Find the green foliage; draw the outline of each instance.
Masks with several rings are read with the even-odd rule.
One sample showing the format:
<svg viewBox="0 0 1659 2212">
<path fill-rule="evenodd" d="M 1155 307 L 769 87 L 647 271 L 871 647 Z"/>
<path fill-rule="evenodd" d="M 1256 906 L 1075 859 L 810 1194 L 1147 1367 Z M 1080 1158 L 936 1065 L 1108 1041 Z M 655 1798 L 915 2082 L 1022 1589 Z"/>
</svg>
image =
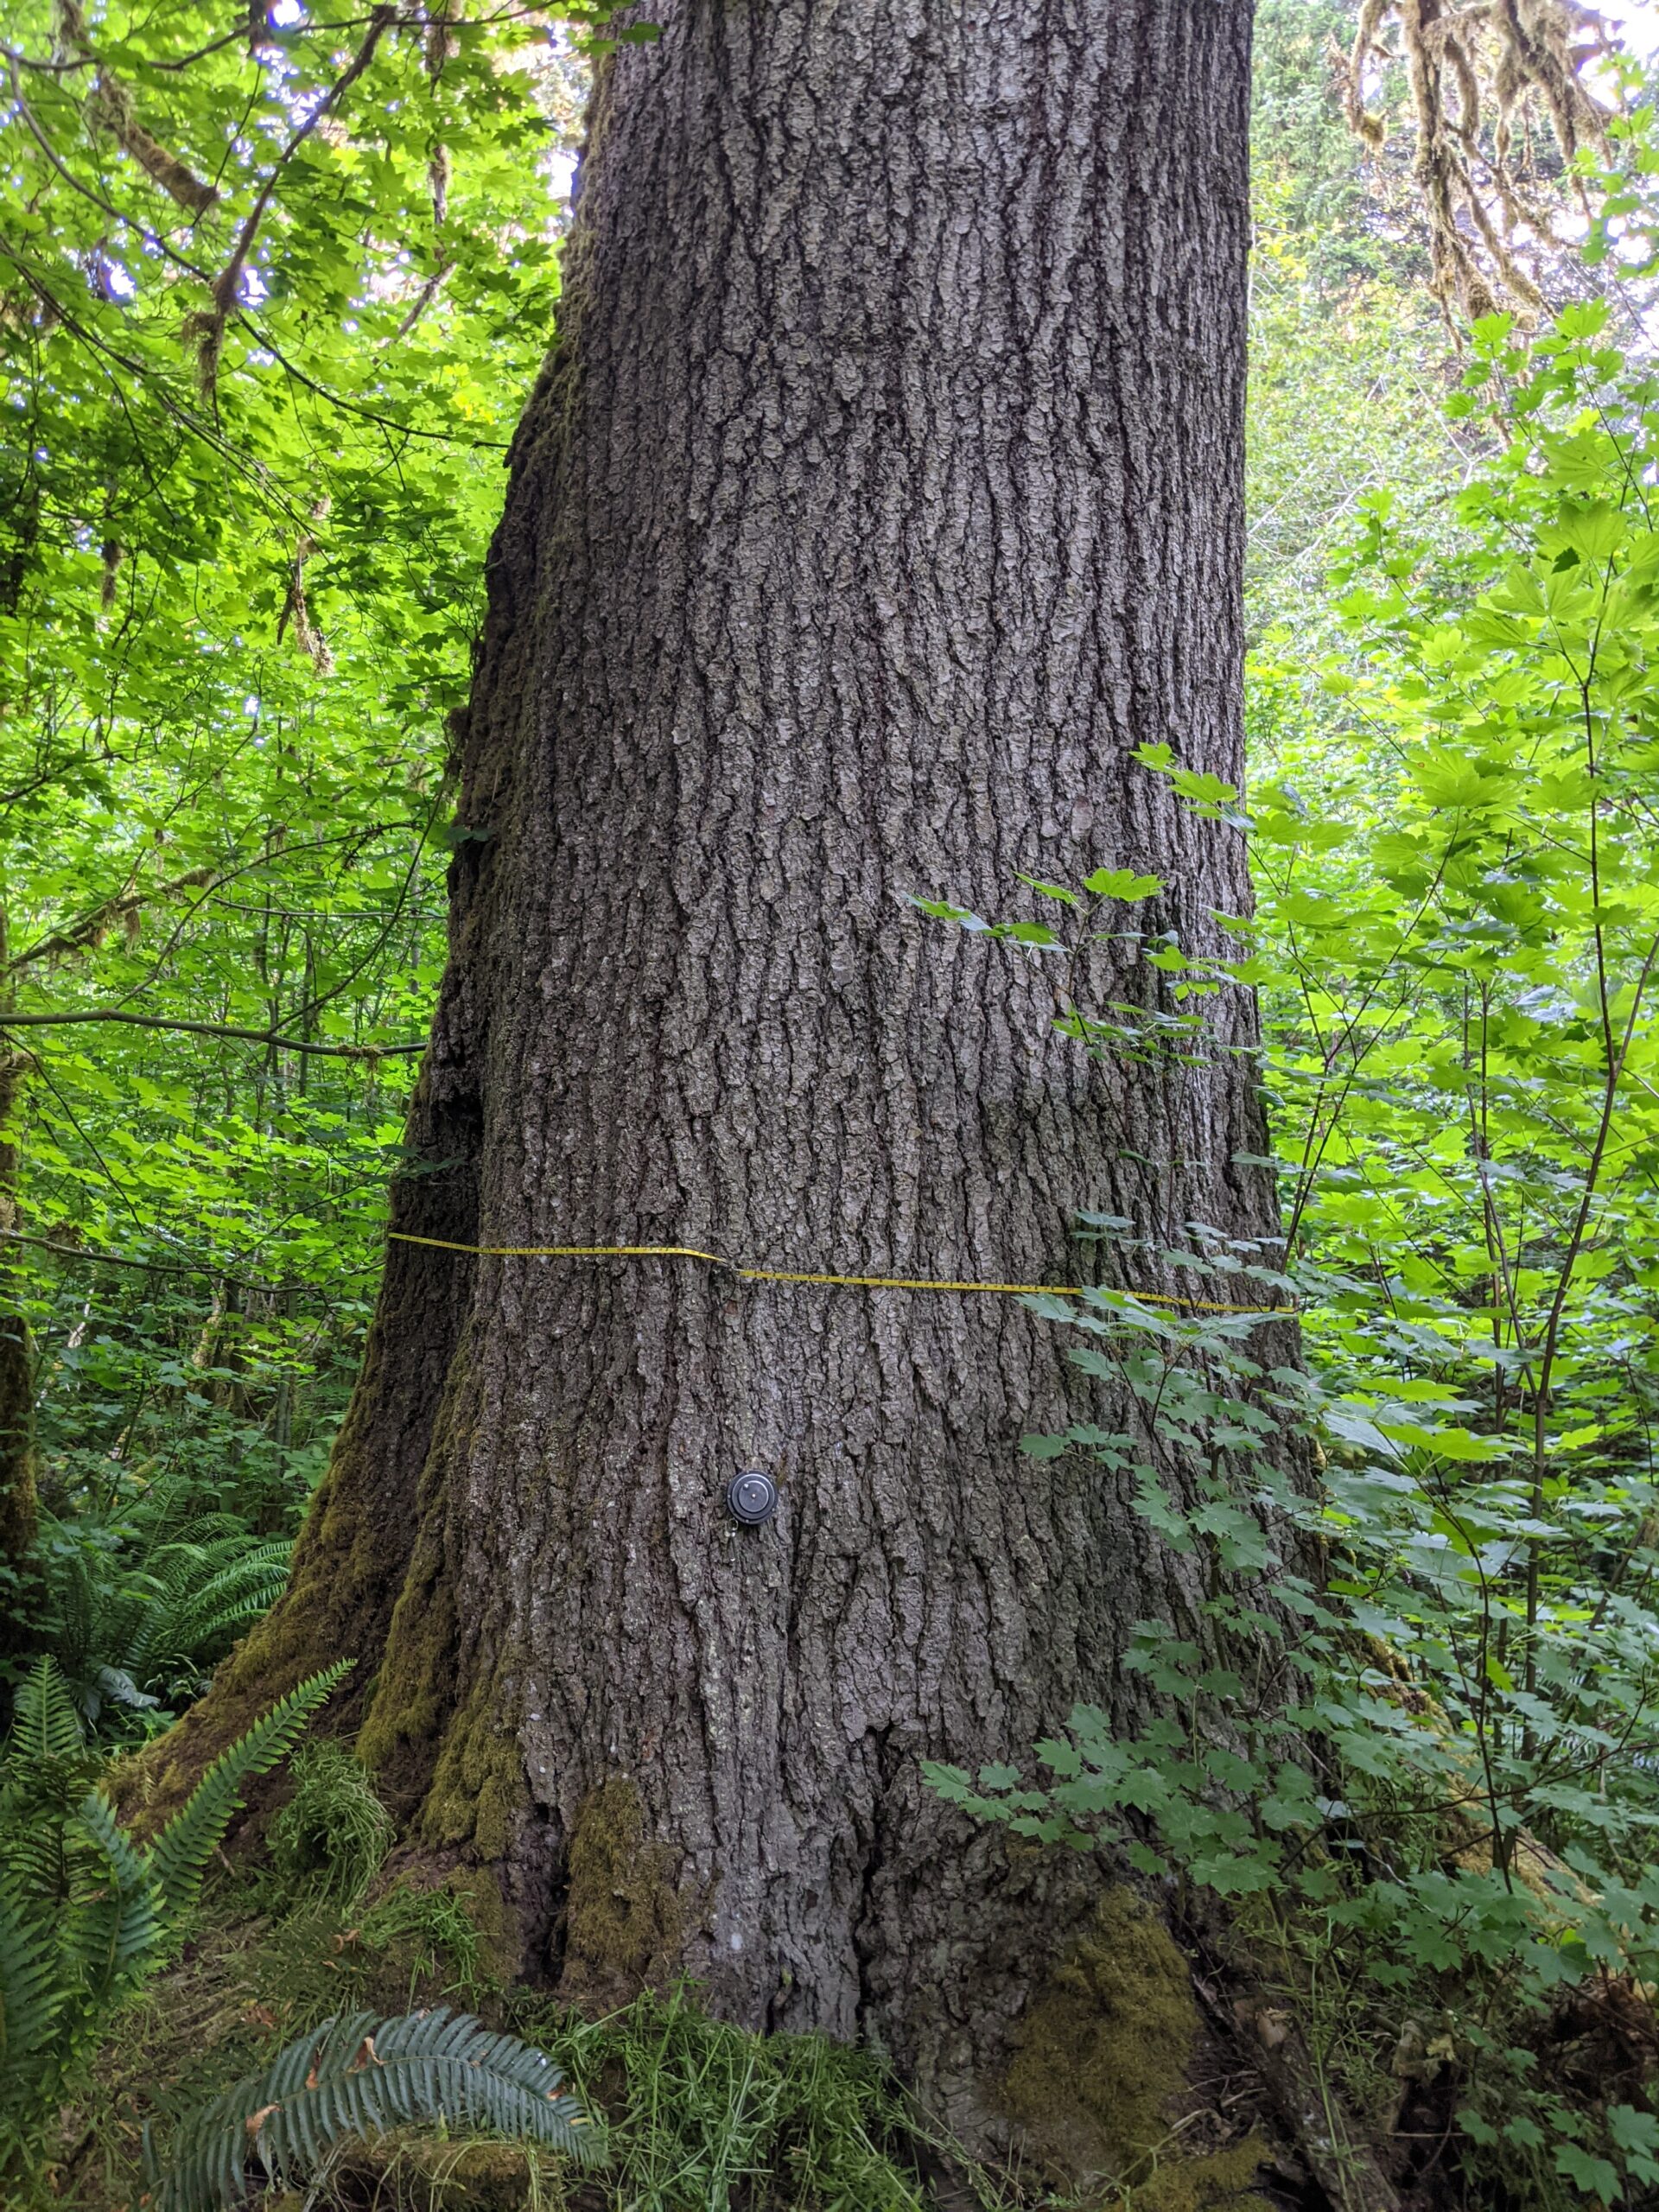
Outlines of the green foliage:
<svg viewBox="0 0 1659 2212">
<path fill-rule="evenodd" d="M 212 1667 L 244 1629 L 270 1607 L 286 1583 L 289 1545 L 286 1539 L 263 1540 L 233 1514 L 188 1515 L 188 1493 L 177 1484 L 139 1495 L 130 1511 L 114 1519 L 86 1514 L 68 1523 L 48 1516 L 40 1535 L 30 1640 L 54 1658 L 88 1723 L 95 1726 L 142 1713 L 145 1727 L 172 1718 L 167 1709 L 199 1693 Z"/>
<path fill-rule="evenodd" d="M 293 2040 L 265 2069 L 238 2083 L 182 2126 L 170 2146 L 167 2167 L 152 2180 L 156 2212 L 207 2212 L 239 2204 L 247 2193 L 249 2164 L 256 2160 L 273 2181 L 297 2180 L 315 2172 L 344 2138 L 373 2136 L 403 2122 L 435 2121 L 531 2139 L 582 2159 L 597 2155 L 597 2145 L 577 2101 L 559 2094 L 559 2075 L 546 2055 L 526 2043 L 441 2006 L 385 2019 L 366 2012 L 341 2015 Z"/>
<path fill-rule="evenodd" d="M 176 1941 L 213 1852 L 238 1808 L 242 1783 L 276 1764 L 347 1669 L 340 1666 L 297 1687 L 216 1761 L 186 1803 L 145 1847 L 121 1829 L 107 1797 L 90 1780 L 82 1723 L 73 1697 L 52 1660 L 42 1658 L 22 1687 L 0 1778 L 0 2177 L 29 2166 L 57 2099 L 99 2043 L 111 2018 L 157 1968 Z"/>
<path fill-rule="evenodd" d="M 281 1700 L 211 1764 L 186 1804 L 158 1834 L 146 1855 L 149 1874 L 157 1890 L 164 1914 L 175 1923 L 198 1888 L 210 1856 L 239 1804 L 239 1789 L 246 1779 L 269 1771 L 289 1751 L 307 1722 L 351 1669 L 347 1661 L 306 1681 Z"/>
<path fill-rule="evenodd" d="M 1141 1623 L 1124 1661 L 1147 1682 L 1159 1718 L 1128 1741 L 1090 1709 L 1037 1750 L 1042 1780 L 1009 1766 L 931 1774 L 945 1796 L 1027 1837 L 1088 1847 L 1103 1821 L 1141 1868 L 1233 1899 L 1271 1937 L 1300 1997 L 1320 1978 L 1364 2000 L 1367 2036 L 1334 2026 L 1327 2056 L 1357 2079 L 1414 2016 L 1441 2021 L 1435 2062 L 1459 2082 L 1465 2161 L 1532 2205 L 1640 2191 L 1655 2180 L 1652 1987 L 1659 1976 L 1659 1472 L 1654 1465 L 1659 1064 L 1659 382 L 1609 344 L 1602 311 L 1580 307 L 1526 347 L 1502 318 L 1479 327 L 1454 413 L 1503 433 L 1434 543 L 1401 524 L 1386 493 L 1366 497 L 1339 575 L 1350 645 L 1321 671 L 1324 696 L 1299 739 L 1294 708 L 1306 678 L 1280 644 L 1255 676 L 1279 695 L 1277 755 L 1249 799 L 1184 772 L 1166 747 L 1141 754 L 1199 813 L 1249 825 L 1258 908 L 1234 958 L 1160 960 L 1165 995 L 1134 1042 L 1201 1057 L 1206 1001 L 1242 984 L 1262 992 L 1286 1247 L 1261 1252 L 1193 1224 L 1190 1246 L 1160 1249 L 1113 1217 L 1084 1217 L 1126 1282 L 1195 1281 L 1214 1300 L 1300 1303 L 1313 1375 L 1262 1364 L 1249 1319 L 1167 1313 L 1122 1292 L 1045 1303 L 1084 1370 L 1111 1378 L 1136 1417 L 1125 1433 L 1027 1440 L 1039 1459 L 1082 1452 L 1133 1485 L 1136 1509 L 1173 1548 L 1205 1561 L 1205 1633 Z M 1628 2017 L 1627 2059 L 1578 2082 L 1544 2066 L 1564 2021 Z M 1066 1007 L 1061 1025 L 1093 1052 L 1125 1049 L 1120 1010 Z M 1058 957 L 1083 934 L 1123 935 L 1120 917 L 1058 887 L 1067 909 Z M 1351 721 L 1344 752 L 1332 747 L 1331 705 Z M 1043 938 L 986 929 L 1043 958 Z"/>
<path fill-rule="evenodd" d="M 623 2011 L 597 2022 L 531 2012 L 554 2054 L 588 2102 L 606 2105 L 620 2212 L 728 2212 L 750 2202 L 788 2203 L 809 2212 L 922 2212 L 929 2199 L 917 2167 L 925 2136 L 893 2082 L 873 2055 L 838 2048 L 820 2037 L 758 2037 L 708 2017 L 688 1986 L 679 1984 L 664 1996 L 645 1993 Z M 973 2197 L 988 2205 L 990 2190 Z"/>
<path fill-rule="evenodd" d="M 321 2204 L 397 2202 L 423 2212 L 538 2202 L 549 2212 L 733 2212 L 742 2207 L 789 2206 L 792 2212 L 921 2212 L 933 2202 L 928 2174 L 947 2156 L 968 2202 L 1009 2212 L 1029 2199 L 976 2169 L 960 2150 L 935 2137 L 877 2055 L 814 2037 L 757 2035 L 711 2018 L 690 1984 L 643 1994 L 622 2011 L 588 2019 L 534 1990 L 495 1986 L 466 1965 L 480 1947 L 462 1894 L 396 1882 L 364 1912 L 311 1900 L 292 1903 L 275 1918 L 246 1918 L 250 1893 L 228 1882 L 218 1889 L 186 1957 L 152 1985 L 140 2011 L 126 2014 L 75 2101 L 67 2130 L 80 2149 L 58 2187 L 87 2212 L 133 2204 L 146 2185 L 135 2124 L 143 2125 L 162 2164 L 197 2130 L 204 2109 L 237 2084 L 262 2076 L 296 2038 L 346 2012 L 376 2018 L 449 2002 L 544 2050 L 607 2152 L 604 2170 L 498 2152 L 492 2161 L 447 2121 L 441 2139 L 422 2122 L 374 2142 L 343 2141 L 308 2185 Z"/>
<path fill-rule="evenodd" d="M 221 1637 L 187 1649 L 174 1681 L 135 1674 L 107 1622 L 79 1657 L 68 1648 L 88 1611 L 136 1595 L 80 1551 L 83 1523 L 118 1533 L 157 1480 L 181 1484 L 195 1513 L 228 1512 L 267 1543 L 291 1535 L 344 1404 L 361 1348 L 391 1175 L 443 1169 L 403 1151 L 408 1087 L 442 962 L 442 874 L 451 858 L 450 721 L 464 701 L 507 439 L 553 332 L 563 198 L 582 91 L 581 44 L 605 27 L 609 0 L 549 12 L 336 22 L 289 0 L 227 29 L 203 0 L 143 10 L 118 0 L 25 0 L 8 15 L 8 213 L 0 249 L 0 385 L 10 430 L 0 463 L 0 1011 L 8 1021 L 21 1224 L 8 1216 L 0 1294 L 28 1320 L 35 1351 L 48 1553 L 0 1601 L 47 1616 L 35 1645 L 62 1649 L 88 1703 L 137 1713 L 118 1676 L 169 1705 Z"/>
<path fill-rule="evenodd" d="M 1421 283 L 1427 264 L 1408 213 L 1403 223 L 1344 117 L 1330 64 L 1332 48 L 1351 45 L 1356 10 L 1340 0 L 1263 0 L 1255 15 L 1252 173 L 1253 226 L 1247 433 L 1246 616 L 1252 643 L 1282 625 L 1299 659 L 1339 644 L 1340 621 L 1325 578 L 1332 552 L 1350 529 L 1355 497 L 1384 485 L 1421 530 L 1434 533 L 1480 442 L 1469 427 L 1446 425 L 1437 405 L 1447 381 L 1445 330 Z M 1273 741 L 1273 698 L 1254 684 L 1248 702 L 1253 760 Z"/>
<path fill-rule="evenodd" d="M 91 1767 L 97 1762 L 86 1751 L 82 1720 L 59 1668 L 49 1657 L 38 1660 L 16 1693 L 7 1745 L 7 1778 L 20 1781 L 53 1767 Z"/>
<path fill-rule="evenodd" d="M 291 1761 L 294 1794 L 270 1825 L 266 1839 L 274 1869 L 296 1893 L 308 1890 L 349 1903 L 361 1897 L 380 1868 L 393 1840 L 393 1823 L 372 1789 L 362 1765 L 345 1745 L 329 1740 L 301 1746 Z"/>
<path fill-rule="evenodd" d="M 1344 0 L 1262 0 L 1255 13 L 1252 183 L 1259 224 L 1264 213 L 1278 241 L 1294 238 L 1304 260 L 1304 279 L 1314 300 L 1325 306 L 1372 281 L 1403 308 L 1402 288 L 1393 278 L 1422 276 L 1424 256 L 1402 245 L 1369 189 L 1363 149 L 1343 114 L 1332 67 L 1332 54 L 1352 46 L 1357 10 Z"/>
<path fill-rule="evenodd" d="M 413 2005 L 423 1984 L 437 1983 L 446 1994 L 460 1994 L 472 2007 L 501 1993 L 468 1898 L 447 1884 L 424 1888 L 400 1883 L 388 1889 L 363 1915 L 356 1931 L 356 1943 L 364 1955 L 400 1964 L 407 1976 L 409 2002 Z"/>
</svg>

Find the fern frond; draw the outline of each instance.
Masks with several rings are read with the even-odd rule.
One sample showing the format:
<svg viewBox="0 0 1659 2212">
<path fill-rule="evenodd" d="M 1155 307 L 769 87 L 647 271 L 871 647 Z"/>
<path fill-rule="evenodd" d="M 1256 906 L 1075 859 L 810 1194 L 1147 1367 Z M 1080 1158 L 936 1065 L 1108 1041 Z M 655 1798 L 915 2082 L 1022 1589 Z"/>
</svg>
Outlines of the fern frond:
<svg viewBox="0 0 1659 2212">
<path fill-rule="evenodd" d="M 187 1532 L 184 1526 L 192 1489 L 189 1478 L 176 1470 L 159 1475 L 130 1507 L 129 1522 L 134 1535 L 142 1543 L 145 1555 Z"/>
<path fill-rule="evenodd" d="M 124 1571 L 118 1568 L 114 1584 L 102 1589 L 96 1619 L 95 1648 L 89 1656 L 92 1663 L 103 1659 L 130 1672 L 137 1672 L 133 1655 L 135 1643 L 157 1598 L 158 1587 L 153 1576 L 140 1567 Z"/>
<path fill-rule="evenodd" d="M 251 1542 L 245 1529 L 216 1535 L 207 1542 L 175 1541 L 160 1548 L 153 1562 L 157 1592 L 135 1621 L 124 1650 L 127 1666 L 143 1678 L 168 1666 L 198 1664 L 227 1643 L 237 1631 L 270 1609 L 286 1585 L 291 1545 L 286 1539 Z"/>
<path fill-rule="evenodd" d="M 149 1541 L 145 1558 L 152 1563 L 175 1547 L 203 1547 L 222 1540 L 247 1541 L 247 1522 L 233 1513 L 219 1511 L 194 1516 L 174 1526 L 166 1517 L 158 1517 L 149 1532 Z"/>
<path fill-rule="evenodd" d="M 560 2076 L 546 2054 L 512 2036 L 493 2032 L 472 2018 L 440 2008 L 378 2020 L 368 2012 L 340 2016 L 290 2043 L 263 2072 L 247 2078 L 185 2121 L 172 2147 L 171 2163 L 155 2187 L 153 2212 L 198 2212 L 236 2205 L 245 2195 L 248 2163 L 254 2157 L 273 2179 L 313 2172 L 342 2138 L 372 2136 L 403 2123 L 435 2120 L 536 2142 L 588 2162 L 600 2155 L 601 2141 L 575 2099 L 560 2094 Z"/>
<path fill-rule="evenodd" d="M 8 1768 L 71 1762 L 81 1752 L 85 1744 L 85 1728 L 63 1674 L 54 1657 L 42 1656 L 19 1686 L 16 1694 L 12 1727 L 7 1748 Z"/>
<path fill-rule="evenodd" d="M 216 1533 L 201 1540 L 177 1541 L 162 1547 L 155 1554 L 148 1567 L 162 1597 L 164 1611 L 188 1598 L 191 1591 L 251 1553 L 273 1548 L 271 1541 L 263 1543 L 244 1528 L 234 1532 Z"/>
<path fill-rule="evenodd" d="M 100 1790 L 89 1792 L 78 1808 L 79 1823 L 92 1841 L 112 1882 L 124 1891 L 137 1891 L 154 1878 L 143 1854 L 118 1822 L 112 1806 Z"/>
<path fill-rule="evenodd" d="M 14 2156 L 34 2157 L 67 2081 L 95 2050 L 112 2012 L 162 1960 L 184 1907 L 193 1899 L 212 1852 L 237 1807 L 240 1783 L 280 1759 L 350 1665 L 341 1664 L 302 1684 L 216 1761 L 182 1810 L 145 1851 L 122 1828 L 102 1791 L 88 1789 L 79 1725 L 56 1670 L 48 1663 L 36 1669 L 18 1703 L 27 1728 L 0 1790 L 0 2171 L 7 2173 Z"/>
<path fill-rule="evenodd" d="M 212 1601 L 221 1591 L 239 1587 L 254 1580 L 268 1580 L 273 1575 L 285 1580 L 292 1550 L 292 1541 L 286 1538 L 272 1540 L 231 1553 L 216 1566 L 213 1566 L 211 1552 L 207 1560 L 213 1570 L 197 1594 L 200 1599 Z"/>
<path fill-rule="evenodd" d="M 83 1911 L 80 1927 L 65 1939 L 80 1952 L 92 1989 L 114 1992 L 139 1978 L 161 1949 L 167 1932 L 156 1880 L 145 1856 L 118 1823 L 112 1807 L 100 1792 L 92 1792 L 79 1808 L 79 1824 L 97 1853 L 101 1887 L 95 1892 L 89 1885 L 73 1902 L 103 1906 L 95 1921 Z"/>
<path fill-rule="evenodd" d="M 195 1895 L 213 1853 L 239 1806 L 241 1785 L 250 1777 L 268 1771 L 288 1752 L 309 1720 L 353 1664 L 346 1660 L 302 1683 L 259 1719 L 211 1765 L 186 1804 L 158 1834 L 146 1855 L 147 1870 L 155 1885 L 163 1920 L 171 1926 Z"/>
<path fill-rule="evenodd" d="M 71 1888 L 77 1813 L 91 1782 L 85 1759 L 68 1764 L 32 1769 L 25 1775 L 11 1778 L 0 1792 L 0 1880 L 16 1901 L 29 1901 L 36 1914 L 51 1911 Z"/>
<path fill-rule="evenodd" d="M 37 1913 L 66 1895 L 69 1885 L 67 1848 L 67 1821 L 73 1816 L 67 1809 L 51 1808 L 46 1816 L 31 1824 L 10 1827 L 0 1837 L 0 1872 L 10 1894 L 20 1903 L 29 1899 Z"/>
<path fill-rule="evenodd" d="M 62 1558 L 53 1578 L 55 1620 L 54 1640 L 65 1675 L 72 1681 L 81 1673 L 95 1643 L 94 1630 L 99 1594 L 84 1556 L 76 1551 Z"/>
<path fill-rule="evenodd" d="M 168 1936 L 157 1910 L 153 1887 L 126 1894 L 93 1877 L 77 1888 L 60 1910 L 58 1929 L 59 1969 L 77 2019 L 100 2028 L 110 2012 L 136 1991 L 160 1962 Z"/>
<path fill-rule="evenodd" d="M 191 1658 L 271 1606 L 287 1583 L 290 1547 L 285 1541 L 259 1546 L 227 1560 L 200 1581 L 188 1582 L 146 1625 L 146 1647 L 168 1657 Z"/>
<path fill-rule="evenodd" d="M 100 2021 L 111 2005 L 134 1991 L 158 1961 L 167 1938 L 153 1882 L 139 1851 L 116 1822 L 112 1809 L 99 1792 L 88 1792 L 69 1816 L 54 1821 L 37 1864 L 9 1865 L 5 1893 L 16 1910 L 46 1932 L 59 2012 L 67 2016 L 67 2042 L 74 2042 L 76 2025 Z"/>
<path fill-rule="evenodd" d="M 63 1979 L 57 1968 L 54 1929 L 29 1901 L 8 1889 L 0 1889 L 0 2114 L 16 2125 L 37 2101 L 51 2066 L 51 2032 L 66 1993 Z"/>
<path fill-rule="evenodd" d="M 99 1663 L 91 1669 L 90 1681 L 103 1702 L 122 1704 L 137 1710 L 154 1708 L 159 1701 L 156 1696 L 140 1689 L 130 1673 L 122 1669 Z"/>
</svg>

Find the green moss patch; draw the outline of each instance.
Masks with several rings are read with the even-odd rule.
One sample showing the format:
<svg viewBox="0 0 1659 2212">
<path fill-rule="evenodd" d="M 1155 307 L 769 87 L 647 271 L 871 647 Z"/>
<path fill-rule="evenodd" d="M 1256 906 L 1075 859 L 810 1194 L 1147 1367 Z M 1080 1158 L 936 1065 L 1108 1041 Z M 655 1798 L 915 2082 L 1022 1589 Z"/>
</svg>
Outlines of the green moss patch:
<svg viewBox="0 0 1659 2212">
<path fill-rule="evenodd" d="M 1104 2188 L 1102 2202 L 1135 2212 L 1204 2212 L 1226 2205 L 1236 2212 L 1266 2212 L 1261 2200 L 1247 2194 L 1263 2152 L 1255 2140 L 1199 2156 L 1185 2152 L 1178 2132 L 1201 2029 L 1186 1962 L 1160 1920 L 1126 1889 L 1115 1888 L 1103 1898 L 1090 1923 L 1027 2010 L 1002 2085 L 1002 2107 L 1052 2179 L 1064 2185 Z"/>
<path fill-rule="evenodd" d="M 528 1789 L 511 1700 L 494 1676 L 480 1677 L 465 1702 L 444 1727 L 417 1827 L 424 1842 L 442 1848 L 463 1846 L 482 1859 L 498 1861 L 505 1856 L 517 1816 L 528 1802 Z M 379 1716 L 390 1696 L 385 1683 L 377 1695 L 375 1715 Z M 395 1638 L 388 1661 L 389 1669 L 399 1648 Z"/>
<path fill-rule="evenodd" d="M 560 2160 L 531 2145 L 491 2140 L 454 2140 L 400 2130 L 372 2141 L 353 2145 L 340 2159 L 334 2185 L 334 2197 L 378 2208 L 378 2212 L 560 2212 L 573 2202 Z"/>
<path fill-rule="evenodd" d="M 623 1777 L 612 1777 L 590 1794 L 579 1809 L 569 1850 L 562 1994 L 579 2003 L 622 2004 L 648 1985 L 673 1975 L 688 1918 L 685 1904 L 675 1883 L 677 1856 L 668 1847 L 645 1840 L 644 1813 L 637 1788 Z"/>
<path fill-rule="evenodd" d="M 1157 2168 L 1146 2181 L 1129 2185 L 1116 2201 L 1123 2212 L 1273 2212 L 1273 2208 L 1252 2188 L 1268 2150 L 1262 2139 L 1253 2136 L 1229 2148 L 1197 2156 L 1181 2155 Z"/>
</svg>

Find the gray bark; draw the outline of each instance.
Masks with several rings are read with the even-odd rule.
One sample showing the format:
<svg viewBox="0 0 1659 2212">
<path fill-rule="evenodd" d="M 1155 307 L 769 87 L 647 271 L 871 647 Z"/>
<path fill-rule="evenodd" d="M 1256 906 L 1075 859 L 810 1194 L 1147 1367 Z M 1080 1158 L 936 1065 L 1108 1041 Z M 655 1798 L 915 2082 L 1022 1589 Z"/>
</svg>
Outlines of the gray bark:
<svg viewBox="0 0 1659 2212">
<path fill-rule="evenodd" d="M 620 51 L 597 89 L 556 346 L 516 442 L 464 753 L 452 961 L 415 1133 L 442 1170 L 401 1194 L 401 1225 L 495 1244 L 686 1243 L 774 1268 L 1072 1283 L 1097 1262 L 1071 1233 L 1078 1208 L 1108 1208 L 1166 1237 L 1194 1215 L 1242 1234 L 1273 1226 L 1252 1068 L 1249 1004 L 1217 998 L 1202 1065 L 1091 1063 L 1054 1032 L 1054 966 L 919 918 L 912 893 L 998 913 L 1051 912 L 1017 883 L 1126 863 L 1167 880 L 1150 921 L 1202 949 L 1249 899 L 1239 836 L 1184 813 L 1130 756 L 1147 740 L 1237 781 L 1249 6 L 1232 0 L 652 0 L 662 40 Z M 1063 1427 L 1089 1405 L 1058 1332 L 1010 1298 L 747 1285 L 694 1262 L 461 1261 L 395 1246 L 376 1350 L 330 1510 L 375 1526 L 372 1567 L 339 1583 L 377 1641 L 392 1556 L 403 1586 L 365 1740 L 434 1839 L 497 1858 L 538 1964 L 592 1987 L 569 1896 L 572 1845 L 605 1785 L 626 1781 L 645 1831 L 617 1885 L 642 1960 L 690 1965 L 733 2018 L 878 2040 L 950 2118 L 975 2122 L 1005 2029 L 1098 1878 L 972 1831 L 925 1790 L 918 1762 L 1016 1756 L 1082 1697 L 1134 1713 L 1120 1653 L 1144 1615 L 1193 1630 L 1195 1592 L 1097 1465 L 1022 1459 L 1020 1433 Z M 723 1512 L 723 1482 L 753 1465 L 782 1485 L 776 1520 L 745 1531 Z M 1098 954 L 1087 995 L 1151 1003 L 1163 986 L 1143 963 Z M 671 1903 L 639 1901 L 642 1863 Z"/>
</svg>

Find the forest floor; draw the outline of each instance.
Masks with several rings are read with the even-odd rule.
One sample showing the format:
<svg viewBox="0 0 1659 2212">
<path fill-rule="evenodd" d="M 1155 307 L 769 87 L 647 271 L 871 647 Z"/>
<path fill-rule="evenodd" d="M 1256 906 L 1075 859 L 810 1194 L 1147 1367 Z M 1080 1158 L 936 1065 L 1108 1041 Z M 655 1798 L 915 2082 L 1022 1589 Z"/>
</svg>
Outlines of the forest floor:
<svg viewBox="0 0 1659 2212">
<path fill-rule="evenodd" d="M 814 2037 L 757 2037 L 708 2018 L 690 1984 L 644 1993 L 626 2007 L 593 2019 L 495 1973 L 474 1876 L 389 1877 L 365 1903 L 321 1897 L 297 1904 L 269 1872 L 225 1859 L 176 1961 L 121 2019 L 79 2101 L 65 2113 L 53 2196 L 84 2212 L 124 2212 L 144 2202 L 145 2131 L 164 2147 L 171 2123 L 264 2065 L 294 2036 L 331 2015 L 359 2009 L 388 2014 L 445 2003 L 529 2038 L 547 2051 L 604 2133 L 604 2159 L 589 2170 L 527 2145 L 411 2130 L 351 2142 L 301 2190 L 275 2188 L 261 2201 L 274 2212 L 1287 2212 L 1310 2200 L 1262 2134 L 1262 2086 L 1207 2050 L 1177 2124 L 1183 2157 L 1127 2192 L 1103 2182 L 1065 2189 L 1038 2170 L 980 2166 L 925 2124 L 875 2057 Z M 1230 2177 L 1223 2196 L 1192 2181 L 1193 2145 Z"/>
<path fill-rule="evenodd" d="M 437 2136 L 429 2128 L 352 2143 L 302 2193 L 272 2193 L 272 2206 L 432 2212 L 690 2212 L 715 2206 L 844 2208 L 846 2212 L 919 2212 L 931 2202 L 921 2171 L 929 2149 L 878 2064 L 816 2037 L 761 2038 L 709 2020 L 685 1986 L 645 1995 L 597 2021 L 495 1976 L 465 1878 L 429 1888 L 397 1882 L 365 1905 L 323 1899 L 296 1907 L 269 1882 L 227 1871 L 211 1891 L 180 1957 L 126 2016 L 94 2069 L 92 2088 L 66 2117 L 55 2194 L 86 2212 L 111 2212 L 142 2202 L 145 2127 L 164 2143 L 168 2125 L 267 2063 L 284 2042 L 328 2015 L 359 2008 L 389 2014 L 444 2002 L 531 2038 L 548 2052 L 589 2112 L 605 2123 L 606 2162 L 591 2173 L 531 2145 Z M 979 2201 L 1016 2204 L 1000 2190 Z"/>
</svg>

